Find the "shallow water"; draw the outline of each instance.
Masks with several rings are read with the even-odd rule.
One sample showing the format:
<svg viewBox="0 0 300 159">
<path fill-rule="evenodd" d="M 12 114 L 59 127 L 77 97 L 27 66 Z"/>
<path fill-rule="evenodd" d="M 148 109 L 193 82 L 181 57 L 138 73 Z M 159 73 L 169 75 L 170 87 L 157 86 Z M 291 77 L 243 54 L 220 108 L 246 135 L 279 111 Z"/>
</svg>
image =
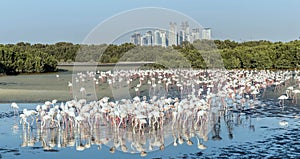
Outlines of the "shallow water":
<svg viewBox="0 0 300 159">
<path fill-rule="evenodd" d="M 227 112 L 226 116 L 220 116 L 220 128 L 211 130 L 208 135 L 208 140 L 201 142 L 208 148 L 204 150 L 197 149 L 197 141 L 195 137 L 190 138 L 194 145 L 189 146 L 186 142 L 173 146 L 171 133 L 165 133 L 165 144 L 165 149 L 148 152 L 146 158 L 196 158 L 203 157 L 214 158 L 219 157 L 234 158 L 241 157 L 248 158 L 253 157 L 258 158 L 265 157 L 287 158 L 289 157 L 296 158 L 300 157 L 300 107 L 293 105 L 282 108 L 278 106 L 277 101 L 269 100 L 265 100 L 257 104 L 255 109 L 250 109 L 241 112 L 237 111 Z M 140 158 L 140 153 L 125 153 L 118 150 L 114 153 L 110 153 L 111 144 L 103 145 L 101 150 L 98 150 L 98 146 L 94 145 L 82 151 L 77 151 L 75 146 L 60 148 L 56 145 L 51 149 L 44 149 L 41 142 L 37 140 L 39 137 L 36 129 L 32 129 L 31 132 L 26 134 L 26 132 L 19 123 L 19 119 L 10 108 L 10 104 L 0 104 L 2 110 L 0 113 L 0 158 L 60 158 L 62 157 L 67 158 Z M 24 135 L 28 135 L 25 137 L 36 140 L 32 145 L 22 147 L 24 140 Z M 20 111 L 24 108 L 34 109 L 37 104 L 19 103 Z M 283 126 L 278 123 L 284 121 L 288 122 L 288 125 Z M 220 138 L 216 137 L 218 133 Z"/>
</svg>

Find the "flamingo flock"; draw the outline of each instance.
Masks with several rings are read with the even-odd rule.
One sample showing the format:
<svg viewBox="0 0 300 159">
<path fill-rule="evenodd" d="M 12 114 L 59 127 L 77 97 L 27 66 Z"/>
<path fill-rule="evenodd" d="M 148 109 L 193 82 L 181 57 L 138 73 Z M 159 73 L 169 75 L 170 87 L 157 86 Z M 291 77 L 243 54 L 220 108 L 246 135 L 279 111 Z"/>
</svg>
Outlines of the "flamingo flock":
<svg viewBox="0 0 300 159">
<path fill-rule="evenodd" d="M 35 110 L 30 110 L 24 109 L 22 114 L 20 114 L 20 123 L 26 128 L 37 127 L 43 133 L 47 132 L 51 128 L 56 128 L 60 132 L 76 132 L 80 134 L 91 133 L 106 133 L 101 130 L 106 127 L 118 137 L 112 137 L 112 146 L 110 150 L 113 153 L 117 147 L 125 152 L 129 149 L 124 140 L 125 132 L 133 134 L 134 138 L 132 136 L 130 147 L 145 156 L 147 150 L 151 150 L 155 147 L 164 150 L 164 138 L 162 135 L 165 129 L 169 129 L 173 137 L 173 145 L 182 144 L 185 140 L 188 145 L 193 145 L 191 137 L 196 137 L 197 141 L 197 145 L 199 149 L 204 149 L 207 147 L 203 144 L 208 138 L 208 131 L 209 127 L 213 128 L 213 139 L 217 140 L 221 138 L 217 132 L 221 112 L 225 113 L 233 110 L 242 111 L 248 109 L 252 109 L 261 104 L 258 98 L 259 95 L 263 96 L 268 87 L 272 87 L 275 92 L 281 92 L 291 79 L 295 79 L 300 85 L 300 77 L 299 72 L 286 71 L 250 70 L 183 70 L 176 69 L 172 70 L 128 70 L 102 71 L 91 72 L 91 71 L 77 73 L 73 83 L 67 82 L 70 92 L 75 89 L 74 85 L 77 85 L 82 98 L 59 103 L 57 100 L 47 101 L 42 105 L 37 105 Z M 99 100 L 91 101 L 86 100 L 85 98 L 89 92 L 84 86 L 91 80 L 96 88 L 101 85 L 109 85 L 110 88 L 116 88 L 127 87 L 134 90 L 131 99 L 126 99 L 116 100 L 112 97 L 103 97 Z M 83 150 L 91 145 L 92 142 L 96 142 L 99 148 L 110 140 L 105 138 L 92 139 L 81 136 L 79 143 L 74 143 L 77 150 Z M 300 91 L 293 87 L 289 87 L 284 95 L 278 98 L 284 106 L 284 99 L 291 98 L 297 103 L 297 95 Z M 137 136 L 141 141 L 145 133 L 153 137 L 145 149 L 145 144 L 135 143 Z M 16 103 L 12 103 L 11 107 L 16 111 L 18 108 Z M 143 93 L 145 89 L 148 90 L 148 94 Z"/>
</svg>

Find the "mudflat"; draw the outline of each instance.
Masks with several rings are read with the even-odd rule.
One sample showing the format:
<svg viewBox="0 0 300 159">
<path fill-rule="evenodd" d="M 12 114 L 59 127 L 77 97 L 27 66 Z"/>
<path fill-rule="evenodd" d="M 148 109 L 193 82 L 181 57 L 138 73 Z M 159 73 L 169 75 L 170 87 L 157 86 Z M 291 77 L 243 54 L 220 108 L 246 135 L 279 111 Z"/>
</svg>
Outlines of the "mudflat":
<svg viewBox="0 0 300 159">
<path fill-rule="evenodd" d="M 61 72 L 56 73 L 38 74 L 28 74 L 13 76 L 4 76 L 0 77 L 0 103 L 13 102 L 42 102 L 46 100 L 55 99 L 65 101 L 63 100 L 68 100 L 72 98 L 70 92 L 69 93 L 68 81 L 71 81 L 72 75 L 71 73 Z M 58 79 L 56 75 L 59 75 Z"/>
</svg>

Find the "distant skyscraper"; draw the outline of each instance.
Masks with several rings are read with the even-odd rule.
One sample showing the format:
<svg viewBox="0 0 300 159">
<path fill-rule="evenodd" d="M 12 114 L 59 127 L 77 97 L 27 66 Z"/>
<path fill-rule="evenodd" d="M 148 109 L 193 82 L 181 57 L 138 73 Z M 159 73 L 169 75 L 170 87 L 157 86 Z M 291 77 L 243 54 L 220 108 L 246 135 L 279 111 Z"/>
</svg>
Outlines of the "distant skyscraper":
<svg viewBox="0 0 300 159">
<path fill-rule="evenodd" d="M 152 46 L 153 44 L 153 38 L 152 31 L 148 31 L 143 35 L 141 37 L 141 46 Z"/>
<path fill-rule="evenodd" d="M 142 36 L 141 37 L 141 44 L 139 45 L 143 46 L 147 46 L 148 45 L 146 36 L 144 35 Z"/>
<path fill-rule="evenodd" d="M 178 40 L 178 44 L 182 44 L 183 41 L 190 41 L 190 34 L 189 25 L 187 21 L 183 22 L 181 24 L 181 30 L 179 31 Z"/>
<path fill-rule="evenodd" d="M 177 25 L 174 21 L 174 23 L 170 22 L 169 34 L 168 43 L 169 46 L 176 45 L 178 45 L 177 32 Z"/>
<path fill-rule="evenodd" d="M 166 36 L 166 31 L 161 30 L 160 32 L 161 38 L 161 46 L 164 47 L 168 46 L 168 40 Z"/>
<path fill-rule="evenodd" d="M 145 35 L 146 36 L 147 44 L 148 46 L 152 46 L 153 44 L 153 38 L 152 31 L 148 31 Z"/>
<path fill-rule="evenodd" d="M 138 32 L 134 33 L 131 37 L 130 42 L 136 45 L 141 45 L 141 34 Z"/>
<path fill-rule="evenodd" d="M 181 45 L 183 41 L 186 41 L 186 35 L 184 31 L 182 30 L 180 30 L 178 36 L 178 44 Z"/>
<path fill-rule="evenodd" d="M 188 22 L 186 20 L 185 25 L 185 29 L 184 27 L 185 35 L 185 41 L 189 41 L 190 43 L 190 30 Z"/>
<path fill-rule="evenodd" d="M 196 40 L 200 39 L 200 29 L 198 28 L 194 28 L 196 29 L 192 29 L 190 42 L 194 42 Z"/>
<path fill-rule="evenodd" d="M 154 31 L 153 38 L 153 45 L 161 45 L 162 41 L 161 35 L 161 31 L 157 29 L 157 30 Z"/>
<path fill-rule="evenodd" d="M 211 40 L 211 29 L 209 28 L 204 28 L 202 31 L 202 39 Z"/>
</svg>

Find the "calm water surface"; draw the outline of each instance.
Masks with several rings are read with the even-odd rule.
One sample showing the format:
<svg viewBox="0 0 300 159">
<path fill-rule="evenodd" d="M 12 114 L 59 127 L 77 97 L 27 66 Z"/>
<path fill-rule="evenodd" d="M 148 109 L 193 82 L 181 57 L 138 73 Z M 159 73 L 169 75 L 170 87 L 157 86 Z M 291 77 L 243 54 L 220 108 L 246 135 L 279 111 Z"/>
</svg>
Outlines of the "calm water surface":
<svg viewBox="0 0 300 159">
<path fill-rule="evenodd" d="M 251 109 L 241 112 L 236 111 L 228 112 L 226 117 L 221 115 L 220 120 L 220 126 L 217 130 L 212 128 L 208 136 L 208 140 L 201 142 L 208 148 L 204 150 L 197 149 L 197 141 L 195 137 L 190 138 L 194 145 L 189 145 L 185 142 L 174 147 L 172 141 L 172 133 L 165 133 L 165 139 L 168 143 L 163 151 L 159 150 L 148 152 L 147 156 L 142 158 L 201 158 L 206 157 L 210 158 L 223 157 L 231 158 L 246 157 L 259 157 L 300 158 L 300 107 L 292 105 L 280 108 L 276 100 L 265 100 L 257 105 L 255 109 Z M 51 150 L 44 150 L 41 141 L 37 141 L 30 146 L 21 147 L 24 140 L 24 131 L 19 123 L 19 117 L 15 117 L 13 112 L 10 108 L 10 103 L 6 104 L 0 104 L 1 109 L 0 114 L 0 158 L 90 158 L 140 158 L 140 153 L 125 153 L 118 150 L 114 153 L 110 153 L 110 144 L 103 145 L 101 150 L 98 150 L 98 146 L 94 145 L 83 151 L 76 151 L 75 145 L 63 148 L 58 148 L 56 144 Z M 37 104 L 19 103 L 21 111 L 23 108 L 34 109 Z M 35 139 L 38 138 L 36 129 L 32 129 L 30 134 L 25 134 L 27 138 Z M 288 125 L 283 126 L 278 123 L 286 121 Z M 214 136 L 219 135 L 218 139 Z"/>
</svg>

